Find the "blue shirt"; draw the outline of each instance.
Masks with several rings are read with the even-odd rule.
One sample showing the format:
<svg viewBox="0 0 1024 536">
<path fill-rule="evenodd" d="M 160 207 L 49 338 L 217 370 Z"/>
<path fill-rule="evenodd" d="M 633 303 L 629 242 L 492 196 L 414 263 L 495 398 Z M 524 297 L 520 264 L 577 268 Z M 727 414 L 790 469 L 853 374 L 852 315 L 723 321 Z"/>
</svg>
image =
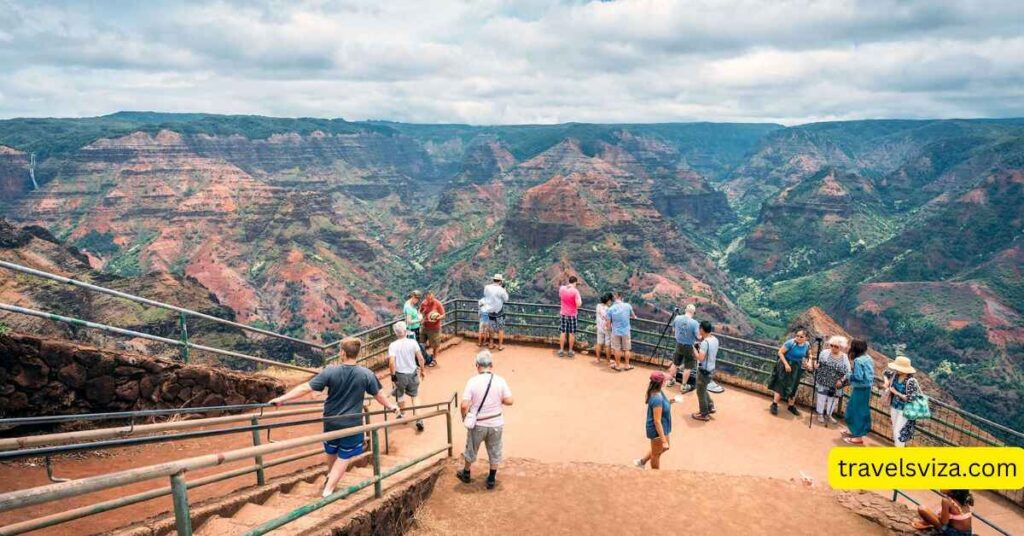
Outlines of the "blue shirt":
<svg viewBox="0 0 1024 536">
<path fill-rule="evenodd" d="M 631 332 L 630 323 L 630 319 L 633 313 L 633 309 L 630 304 L 620 301 L 612 305 L 607 312 L 612 324 L 612 335 L 617 336 L 629 336 Z"/>
<path fill-rule="evenodd" d="M 810 345 L 807 341 L 801 345 L 797 344 L 794 339 L 790 339 L 785 342 L 783 346 L 785 349 L 784 355 L 787 361 L 792 365 L 792 364 L 801 362 L 807 355 Z"/>
<path fill-rule="evenodd" d="M 874 379 L 874 370 L 873 361 L 871 357 L 867 355 L 862 355 L 854 360 L 852 373 L 850 377 L 850 384 L 853 389 L 864 389 L 872 387 Z"/>
<path fill-rule="evenodd" d="M 717 354 L 719 347 L 719 341 L 716 337 L 709 335 L 709 337 L 700 343 L 700 349 L 706 356 L 704 360 L 698 364 L 699 368 L 711 372 L 715 370 Z"/>
<path fill-rule="evenodd" d="M 673 325 L 676 342 L 683 345 L 691 346 L 697 341 L 699 324 L 696 320 L 685 315 L 679 315 L 674 318 Z"/>
<path fill-rule="evenodd" d="M 646 426 L 646 434 L 648 439 L 653 439 L 659 437 L 654 422 L 654 409 L 660 405 L 663 411 L 661 421 L 663 431 L 666 437 L 670 434 L 672 425 L 671 416 L 671 407 L 669 401 L 663 394 L 659 392 L 651 396 L 648 402 Z"/>
</svg>

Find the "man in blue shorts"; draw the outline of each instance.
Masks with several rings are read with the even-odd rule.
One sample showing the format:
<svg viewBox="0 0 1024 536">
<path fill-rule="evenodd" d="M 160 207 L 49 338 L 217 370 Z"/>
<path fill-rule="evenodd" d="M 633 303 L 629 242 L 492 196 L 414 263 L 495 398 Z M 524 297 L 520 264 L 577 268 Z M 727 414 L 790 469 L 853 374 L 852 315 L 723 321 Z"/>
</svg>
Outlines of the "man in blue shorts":
<svg viewBox="0 0 1024 536">
<path fill-rule="evenodd" d="M 378 403 L 401 417 L 399 407 L 390 403 L 385 396 L 378 378 L 368 369 L 355 363 L 361 347 L 361 340 L 347 336 L 341 343 L 343 358 L 342 364 L 327 367 L 309 381 L 297 386 L 285 394 L 268 402 L 277 407 L 287 401 L 307 395 L 313 391 L 321 392 L 326 388 L 328 392 L 324 405 L 324 417 L 349 416 L 324 420 L 324 433 L 362 425 L 363 398 L 367 394 L 374 396 Z M 338 482 L 347 470 L 349 460 L 364 453 L 364 439 L 362 433 L 323 442 L 329 471 L 323 493 L 324 497 L 333 494 Z"/>
</svg>

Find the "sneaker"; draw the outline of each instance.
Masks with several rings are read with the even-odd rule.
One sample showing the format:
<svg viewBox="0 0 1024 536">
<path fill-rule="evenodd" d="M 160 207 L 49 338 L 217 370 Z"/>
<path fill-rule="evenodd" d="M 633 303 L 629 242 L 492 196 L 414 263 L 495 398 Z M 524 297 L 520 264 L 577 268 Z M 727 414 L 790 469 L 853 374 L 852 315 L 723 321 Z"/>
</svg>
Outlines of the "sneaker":
<svg viewBox="0 0 1024 536">
<path fill-rule="evenodd" d="M 713 381 L 708 383 L 707 388 L 708 392 L 718 394 L 724 392 L 725 388 Z"/>
<path fill-rule="evenodd" d="M 831 424 L 838 424 L 839 422 L 839 420 L 834 417 L 835 416 L 829 415 L 828 418 Z"/>
<path fill-rule="evenodd" d="M 825 422 L 825 418 L 823 414 L 817 414 L 817 418 L 818 422 L 824 424 Z"/>
<path fill-rule="evenodd" d="M 457 479 L 464 483 L 471 483 L 472 480 L 469 472 L 462 470 L 456 472 Z"/>
<path fill-rule="evenodd" d="M 423 421 L 417 421 L 416 424 L 416 428 L 417 432 L 423 432 L 425 428 Z"/>
<path fill-rule="evenodd" d="M 710 409 L 710 413 L 713 414 L 717 412 L 717 408 L 713 406 Z"/>
<path fill-rule="evenodd" d="M 432 368 L 437 366 L 437 361 L 435 360 L 427 364 L 427 366 Z"/>
<path fill-rule="evenodd" d="M 569 358 L 573 358 L 574 356 L 574 351 L 570 351 L 572 350 L 568 351 L 567 355 Z"/>
<path fill-rule="evenodd" d="M 638 468 L 640 469 L 644 469 L 646 464 L 644 463 L 642 459 L 636 459 L 634 460 L 633 461 L 633 465 Z"/>
<path fill-rule="evenodd" d="M 496 486 L 496 480 L 488 478 L 485 483 L 486 483 L 486 489 L 491 490 Z"/>
<path fill-rule="evenodd" d="M 563 350 L 559 350 L 557 353 L 557 356 L 560 357 L 564 357 L 564 355 L 565 355 Z"/>
<path fill-rule="evenodd" d="M 666 387 L 673 387 L 675 384 L 676 386 L 676 381 L 673 379 L 669 379 L 666 384 Z"/>
<path fill-rule="evenodd" d="M 778 404 L 773 402 L 770 407 L 770 413 L 773 415 L 778 415 Z"/>
<path fill-rule="evenodd" d="M 683 394 L 690 392 L 695 390 L 695 387 L 691 385 L 687 384 L 683 384 L 680 388 L 680 392 Z"/>
<path fill-rule="evenodd" d="M 788 407 L 788 411 L 795 416 L 800 416 L 800 413 L 794 405 L 789 405 Z"/>
</svg>

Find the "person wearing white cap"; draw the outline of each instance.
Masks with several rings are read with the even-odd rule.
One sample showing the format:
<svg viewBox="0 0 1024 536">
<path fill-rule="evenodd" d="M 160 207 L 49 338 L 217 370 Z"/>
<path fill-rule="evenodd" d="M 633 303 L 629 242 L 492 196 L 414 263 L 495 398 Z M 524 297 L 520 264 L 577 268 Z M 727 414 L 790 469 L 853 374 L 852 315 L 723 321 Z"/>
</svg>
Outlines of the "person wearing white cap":
<svg viewBox="0 0 1024 536">
<path fill-rule="evenodd" d="M 895 447 L 904 447 L 912 439 L 917 421 L 907 419 L 903 411 L 907 403 L 920 393 L 920 386 L 914 375 L 916 371 L 912 366 L 910 358 L 903 356 L 897 356 L 887 367 L 892 373 L 888 374 L 885 388 L 891 396 L 890 403 L 890 416 L 893 428 L 893 441 Z"/>
<path fill-rule="evenodd" d="M 492 338 L 489 343 L 490 348 L 500 351 L 504 349 L 503 344 L 505 332 L 505 318 L 504 305 L 509 299 L 508 293 L 504 288 L 504 279 L 502 274 L 498 273 L 493 276 L 491 283 L 485 286 L 482 301 L 483 303 L 481 311 L 487 314 L 488 320 L 489 328 L 492 333 Z M 496 347 L 494 346 L 493 335 L 497 334 L 498 342 Z"/>
</svg>

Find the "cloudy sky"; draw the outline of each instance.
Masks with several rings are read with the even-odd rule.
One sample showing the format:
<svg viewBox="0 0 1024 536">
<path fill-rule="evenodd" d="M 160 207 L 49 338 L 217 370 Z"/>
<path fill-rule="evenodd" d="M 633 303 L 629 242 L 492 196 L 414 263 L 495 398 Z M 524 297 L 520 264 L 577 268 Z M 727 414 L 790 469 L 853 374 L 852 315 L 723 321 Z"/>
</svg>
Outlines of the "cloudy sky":
<svg viewBox="0 0 1024 536">
<path fill-rule="evenodd" d="M 906 117 L 1024 117 L 1024 0 L 745 0 L 578 2 L 481 0 L 474 2 L 416 0 L 358 1 L 57 2 L 0 0 L 0 118 L 35 116 L 95 116 L 125 109 L 378 119 L 414 122 L 499 123 L 721 121 L 773 121 L 791 124 L 834 119 Z"/>
</svg>

